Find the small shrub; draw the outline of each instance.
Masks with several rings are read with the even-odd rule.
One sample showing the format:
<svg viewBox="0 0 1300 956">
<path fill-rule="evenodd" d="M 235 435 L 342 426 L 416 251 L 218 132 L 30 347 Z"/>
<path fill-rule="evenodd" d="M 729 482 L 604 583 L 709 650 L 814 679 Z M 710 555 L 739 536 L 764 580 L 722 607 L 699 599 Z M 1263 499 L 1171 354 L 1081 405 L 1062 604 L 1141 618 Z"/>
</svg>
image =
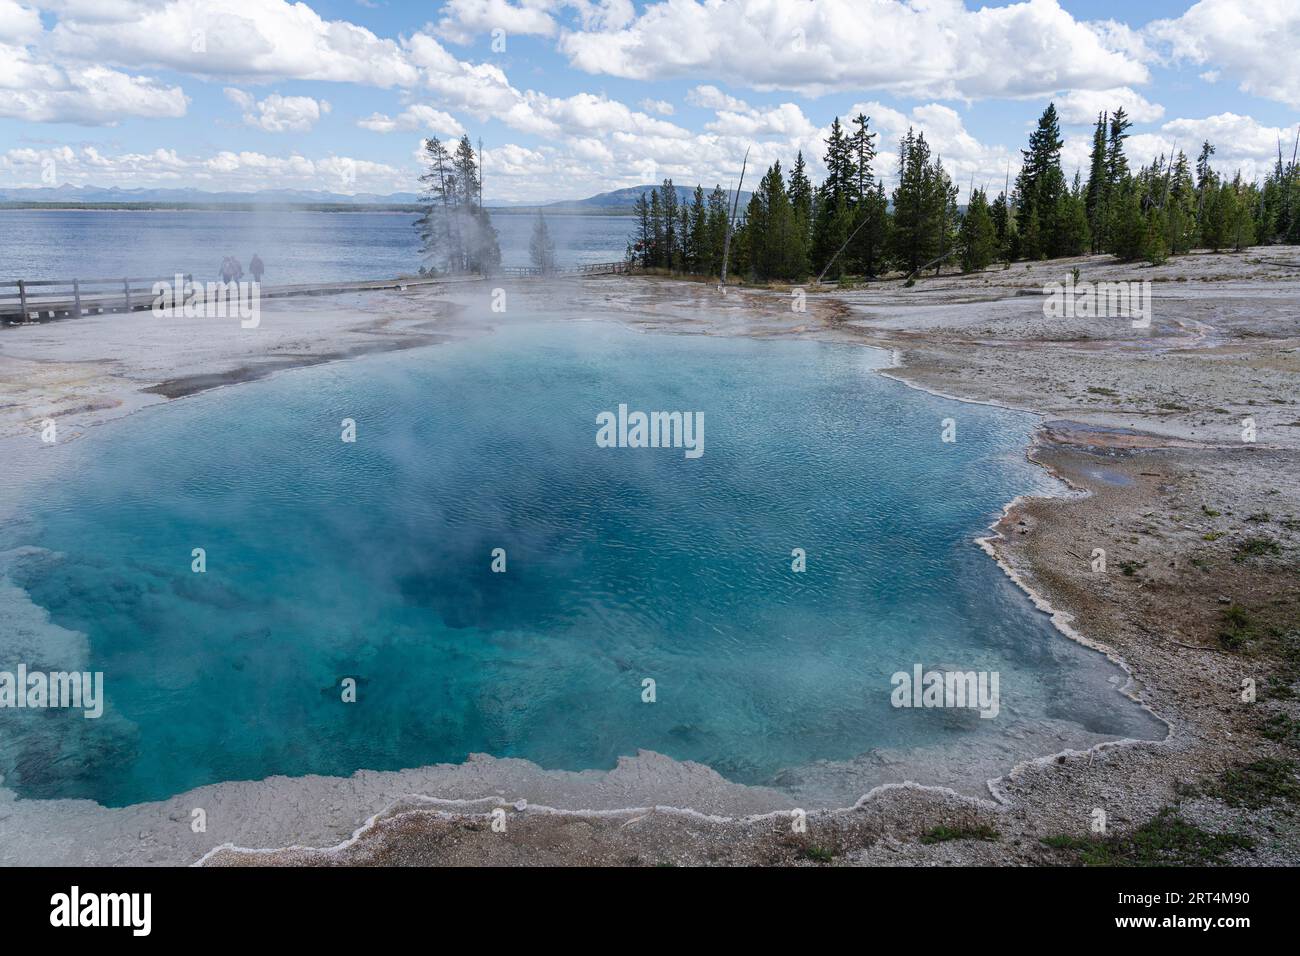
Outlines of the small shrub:
<svg viewBox="0 0 1300 956">
<path fill-rule="evenodd" d="M 1290 747 L 1300 747 L 1300 722 L 1283 713 L 1273 715 L 1266 720 L 1260 731 L 1261 735 L 1265 738 Z M 1276 689 L 1270 688 L 1270 696 L 1283 697 L 1287 695 L 1277 693 Z M 1282 685 L 1289 691 L 1289 687 Z"/>
<path fill-rule="evenodd" d="M 1218 636 L 1220 641 L 1225 647 L 1235 650 L 1243 647 L 1256 636 L 1256 623 L 1248 610 L 1235 602 L 1223 611 L 1222 628 Z"/>
<path fill-rule="evenodd" d="M 816 845 L 810 845 L 805 850 L 805 856 L 809 859 L 823 863 L 832 862 L 834 855 L 829 849 Z"/>
<path fill-rule="evenodd" d="M 997 830 L 987 825 L 981 824 L 971 826 L 963 825 L 955 827 L 938 826 L 926 832 L 920 839 L 921 844 L 930 845 L 953 840 L 967 840 L 996 841 L 1001 836 Z"/>
<path fill-rule="evenodd" d="M 1153 818 L 1130 834 L 1087 838 L 1064 836 L 1050 836 L 1040 841 L 1052 849 L 1074 853 L 1078 863 L 1087 866 L 1191 866 L 1222 865 L 1226 863 L 1225 854 L 1233 850 L 1252 850 L 1255 842 L 1247 836 L 1231 832 L 1222 834 L 1209 833 L 1183 819 L 1173 808 L 1165 807 Z"/>
<path fill-rule="evenodd" d="M 1224 772 L 1220 777 L 1217 795 L 1231 806 L 1258 809 L 1271 805 L 1276 801 L 1292 803 L 1300 799 L 1300 785 L 1296 778 L 1296 766 L 1293 761 L 1273 758 L 1265 758 L 1248 764 L 1239 765 Z"/>
<path fill-rule="evenodd" d="M 1235 560 L 1240 562 L 1249 557 L 1273 556 L 1281 554 L 1281 548 L 1278 542 L 1270 538 L 1264 537 L 1252 537 L 1243 540 L 1237 545 Z"/>
</svg>

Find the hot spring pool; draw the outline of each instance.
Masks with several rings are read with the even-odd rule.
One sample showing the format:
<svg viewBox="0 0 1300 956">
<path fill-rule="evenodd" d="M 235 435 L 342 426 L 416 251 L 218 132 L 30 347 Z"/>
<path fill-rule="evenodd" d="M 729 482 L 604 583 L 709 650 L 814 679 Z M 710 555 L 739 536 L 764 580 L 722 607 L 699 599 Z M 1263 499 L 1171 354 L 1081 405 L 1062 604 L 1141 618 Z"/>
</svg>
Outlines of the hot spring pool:
<svg viewBox="0 0 1300 956">
<path fill-rule="evenodd" d="M 1059 635 L 972 541 L 1014 495 L 1049 488 L 1042 473 L 1023 459 L 1032 417 L 928 396 L 874 373 L 886 358 L 877 350 L 812 342 L 636 334 L 616 326 L 586 323 L 521 326 L 463 342 L 307 369 L 149 409 L 68 446 L 68 475 L 33 499 L 24 520 L 4 528 L 4 548 L 28 547 L 9 561 L 9 579 L 50 614 L 50 640 L 29 654 L 28 666 L 103 671 L 108 708 L 98 721 L 65 711 L 0 712 L 0 774 L 22 797 L 87 797 L 112 806 L 157 799 L 215 781 L 461 762 L 472 752 L 527 758 L 551 769 L 607 768 L 639 747 L 705 763 L 736 782 L 789 786 L 880 748 L 940 760 L 983 751 L 1009 764 L 1040 745 L 1033 728 L 1052 727 L 1052 740 L 1164 736 L 1160 724 L 1115 690 L 1119 668 Z M 919 665 L 999 674 L 999 716 L 891 706 L 891 675 Z M 632 409 L 702 411 L 706 423 L 704 455 L 690 459 L 678 448 L 598 448 L 596 415 L 625 403 Z M 13 636 L 0 633 L 0 668 L 13 664 Z M 341 442 L 341 420 L 356 421 L 356 442 Z M 955 419 L 957 441 L 941 442 L 943 419 Z M 205 550 L 206 573 L 191 571 L 193 549 Z M 495 548 L 506 551 L 506 573 L 491 571 Z M 806 572 L 792 572 L 793 549 L 806 552 Z M 66 629 L 86 634 L 84 655 L 66 637 Z M 343 702 L 344 679 L 356 681 L 356 702 Z"/>
</svg>

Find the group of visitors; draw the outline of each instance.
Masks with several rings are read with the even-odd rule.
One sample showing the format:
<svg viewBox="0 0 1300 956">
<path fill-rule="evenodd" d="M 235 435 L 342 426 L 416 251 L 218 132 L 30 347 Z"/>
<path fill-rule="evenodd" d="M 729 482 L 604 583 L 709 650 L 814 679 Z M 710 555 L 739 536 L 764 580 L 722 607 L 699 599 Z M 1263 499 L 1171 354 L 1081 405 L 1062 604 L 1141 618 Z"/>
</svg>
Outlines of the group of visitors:
<svg viewBox="0 0 1300 956">
<path fill-rule="evenodd" d="M 222 283 L 238 282 L 242 280 L 244 273 L 242 265 L 237 257 L 231 256 L 225 256 L 222 262 L 220 273 Z M 249 264 L 249 270 L 254 283 L 260 284 L 265 271 L 263 262 L 255 252 Z"/>
</svg>

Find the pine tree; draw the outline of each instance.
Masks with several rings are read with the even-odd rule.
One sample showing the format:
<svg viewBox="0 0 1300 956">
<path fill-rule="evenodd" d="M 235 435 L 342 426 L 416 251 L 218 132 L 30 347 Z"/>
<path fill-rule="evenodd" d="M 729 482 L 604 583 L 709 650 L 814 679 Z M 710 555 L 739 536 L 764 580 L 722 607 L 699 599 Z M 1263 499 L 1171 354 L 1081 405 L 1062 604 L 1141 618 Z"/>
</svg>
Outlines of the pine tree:
<svg viewBox="0 0 1300 956">
<path fill-rule="evenodd" d="M 873 188 L 874 176 L 874 161 L 876 156 L 875 133 L 869 131 L 869 118 L 860 112 L 852 121 L 855 128 L 849 139 L 848 148 L 849 165 L 845 171 L 849 182 L 848 203 L 852 206 L 862 203 Z"/>
<path fill-rule="evenodd" d="M 1293 184 L 1295 177 L 1295 157 L 1289 168 L 1284 162 L 1281 140 L 1279 136 L 1277 159 L 1273 168 L 1265 178 L 1260 191 L 1260 213 L 1257 218 L 1257 237 L 1270 241 L 1285 242 L 1293 230 Z"/>
<path fill-rule="evenodd" d="M 1279 222 L 1279 234 L 1284 242 L 1293 243 L 1300 242 L 1300 127 L 1298 127 L 1293 145 L 1292 158 L 1284 173 L 1284 192 L 1282 216 Z"/>
<path fill-rule="evenodd" d="M 702 185 L 697 184 L 690 209 L 689 236 L 690 261 L 687 271 L 697 275 L 709 272 L 710 246 L 708 228 L 707 209 Z"/>
<path fill-rule="evenodd" d="M 632 248 L 639 261 L 642 268 L 650 268 L 652 264 L 654 234 L 651 222 L 651 207 L 644 191 L 634 203 L 634 212 L 637 222 L 637 229 L 633 239 Z"/>
<path fill-rule="evenodd" d="M 415 222 L 421 241 L 421 255 L 429 271 L 490 274 L 500 265 L 500 252 L 496 232 L 486 211 L 480 207 L 480 185 L 477 160 L 469 138 L 466 134 L 460 141 L 453 156 L 436 138 L 426 139 L 424 149 L 427 170 L 420 178 L 422 185 L 422 216 Z"/>
<path fill-rule="evenodd" d="M 1198 191 L 1201 195 L 1201 209 L 1197 219 L 1201 243 L 1213 251 L 1217 252 L 1227 245 L 1229 233 L 1227 225 L 1227 218 L 1224 200 L 1224 189 L 1212 179 L 1204 180 Z"/>
<path fill-rule="evenodd" d="M 1217 150 L 1208 140 L 1204 140 L 1197 160 L 1196 171 L 1197 219 L 1202 231 L 1204 241 L 1204 224 L 1203 218 L 1207 199 L 1209 199 L 1211 191 L 1216 188 L 1216 177 L 1210 161 Z"/>
<path fill-rule="evenodd" d="M 1257 193 L 1253 186 L 1246 186 L 1239 171 L 1233 182 L 1224 185 L 1225 199 L 1223 206 L 1223 216 L 1228 240 L 1234 250 L 1240 252 L 1246 247 L 1255 244 L 1256 224 L 1252 212 L 1256 205 Z"/>
<path fill-rule="evenodd" d="M 430 137 L 424 141 L 424 156 L 426 171 L 420 178 L 422 189 L 421 201 L 422 213 L 415 223 L 421 244 L 420 254 L 424 264 L 420 269 L 436 273 L 450 272 L 451 262 L 459 257 L 452 245 L 451 218 L 452 186 L 448 179 L 452 176 L 450 154 L 437 137 Z"/>
<path fill-rule="evenodd" d="M 961 269 L 967 273 L 983 270 L 994 261 L 998 251 L 998 237 L 984 189 L 975 189 L 971 196 L 959 230 L 958 239 L 961 249 Z"/>
<path fill-rule="evenodd" d="M 1091 235 L 1091 251 L 1095 253 L 1100 252 L 1104 246 L 1104 224 L 1106 220 L 1106 203 L 1109 196 L 1109 182 L 1107 160 L 1107 114 L 1103 112 L 1098 114 L 1098 119 L 1094 130 L 1093 143 L 1090 159 L 1090 170 L 1085 202 L 1087 220 Z"/>
<path fill-rule="evenodd" d="M 1071 190 L 1061 192 L 1053 218 L 1055 225 L 1055 244 L 1051 254 L 1056 257 L 1069 257 L 1081 255 L 1090 249 L 1091 233 L 1087 215 L 1086 196 L 1082 185 L 1077 171 Z"/>
<path fill-rule="evenodd" d="M 1106 227 L 1109 240 L 1110 252 L 1121 260 L 1131 261 L 1142 257 L 1144 238 L 1146 230 L 1146 219 L 1142 210 L 1140 183 L 1132 177 L 1126 177 L 1119 185 L 1110 206 L 1109 220 Z"/>
<path fill-rule="evenodd" d="M 1132 125 L 1123 108 L 1119 107 L 1111 117 L 1106 157 L 1107 180 L 1112 190 L 1118 187 L 1128 174 L 1128 167 L 1123 145 L 1124 140 L 1128 137 L 1128 130 Z"/>
<path fill-rule="evenodd" d="M 1153 207 L 1147 211 L 1141 242 L 1140 256 L 1153 265 L 1159 265 L 1165 262 L 1168 256 L 1168 250 L 1165 239 L 1166 227 L 1163 216 L 1157 208 Z"/>
<path fill-rule="evenodd" d="M 802 150 L 794 159 L 794 169 L 790 170 L 790 180 L 786 191 L 790 209 L 790 247 L 788 259 L 790 278 L 805 278 L 809 269 L 809 255 L 813 234 L 813 183 L 809 182 Z"/>
<path fill-rule="evenodd" d="M 500 264 L 500 251 L 496 231 L 492 226 L 488 212 L 481 208 L 478 162 L 469 137 L 467 133 L 461 137 L 452 161 L 455 172 L 454 189 L 459 237 L 460 266 L 457 271 L 491 274 Z"/>
<path fill-rule="evenodd" d="M 837 255 L 849 238 L 851 221 L 853 214 L 848 204 L 847 191 L 841 191 L 836 201 L 832 204 L 828 193 L 823 189 L 820 194 L 818 222 L 822 223 L 820 237 L 822 244 L 815 253 L 817 261 L 824 264 L 818 270 L 819 274 L 823 271 L 832 278 L 838 278 L 845 274 L 848 264 L 843 254 Z"/>
<path fill-rule="evenodd" d="M 875 189 L 870 189 L 859 206 L 855 236 L 850 253 L 853 262 L 863 275 L 873 277 L 883 270 L 885 263 L 885 251 L 888 246 L 890 219 L 886 197 L 882 180 L 877 182 Z"/>
<path fill-rule="evenodd" d="M 649 216 L 650 220 L 651 242 L 650 267 L 655 268 L 663 268 L 665 264 L 664 253 L 666 246 L 664 220 L 664 215 L 660 190 L 655 189 L 651 191 Z"/>
<path fill-rule="evenodd" d="M 690 214 L 690 205 L 681 201 L 678 205 L 678 222 L 677 231 L 679 252 L 678 257 L 678 269 L 684 273 L 691 273 L 690 261 L 693 254 L 689 243 L 691 221 Z"/>
<path fill-rule="evenodd" d="M 788 196 L 780 164 L 778 160 L 766 172 L 750 203 L 747 225 L 751 243 L 751 272 L 758 280 L 804 278 L 807 274 L 806 246 Z"/>
<path fill-rule="evenodd" d="M 467 208 L 477 206 L 479 201 L 479 178 L 476 157 L 468 134 L 464 134 L 458 144 L 453 162 L 456 172 L 456 179 L 458 187 L 458 201 Z"/>
<path fill-rule="evenodd" d="M 1038 258 L 1053 253 L 1060 243 L 1055 216 L 1059 199 L 1065 188 L 1065 182 L 1060 163 L 1060 152 L 1063 145 L 1055 103 L 1049 103 L 1030 138 L 1028 149 L 1022 150 L 1023 164 L 1017 180 L 1017 192 L 1020 200 L 1017 211 L 1018 224 L 1026 238 L 1026 247 L 1022 252 L 1028 258 Z M 1037 220 L 1031 247 L 1029 223 L 1031 216 Z"/>
<path fill-rule="evenodd" d="M 813 190 L 806 171 L 806 165 L 800 150 L 788 181 L 787 194 L 793 218 L 795 242 L 799 248 L 794 253 L 796 261 L 803 263 L 802 270 L 806 272 L 811 249 L 813 216 Z"/>
<path fill-rule="evenodd" d="M 676 189 L 671 179 L 665 179 L 661 185 L 659 191 L 663 230 L 663 246 L 661 256 L 661 266 L 671 271 L 679 267 L 680 260 L 678 199 Z"/>
<path fill-rule="evenodd" d="M 844 133 L 838 117 L 834 117 L 830 133 L 825 141 L 827 149 L 823 159 L 829 173 L 823 187 L 828 191 L 832 205 L 839 200 L 840 195 L 851 188 L 852 175 L 851 145 Z"/>
<path fill-rule="evenodd" d="M 931 218 L 937 222 L 937 228 L 935 274 L 938 275 L 942 267 L 942 259 L 956 251 L 956 237 L 958 225 L 958 212 L 957 199 L 959 190 L 949 177 L 942 163 L 941 157 L 937 156 L 930 173 L 931 188 L 929 198 L 931 209 Z"/>
<path fill-rule="evenodd" d="M 946 175 L 931 162 L 930 151 L 923 134 L 910 129 L 900 144 L 898 184 L 893 194 L 894 213 L 893 240 L 895 255 L 900 266 L 911 274 L 934 259 L 944 238 L 943 218 L 947 212 L 951 196 Z"/>
<path fill-rule="evenodd" d="M 850 141 L 845 135 L 837 116 L 832 123 L 830 133 L 825 141 L 826 149 L 822 160 L 829 174 L 816 192 L 813 221 L 812 259 L 821 265 L 830 261 L 847 237 L 845 230 L 849 208 L 849 193 L 853 177 Z M 836 262 L 836 271 L 842 270 L 842 263 Z"/>
<path fill-rule="evenodd" d="M 1031 207 L 1020 238 L 1020 255 L 1027 259 L 1035 260 L 1043 258 L 1043 237 L 1037 209 Z"/>
<path fill-rule="evenodd" d="M 806 164 L 802 155 L 802 151 L 798 151 L 789 179 L 788 194 L 790 203 L 796 212 L 802 214 L 806 223 L 811 223 L 813 199 L 813 190 L 806 171 Z"/>
<path fill-rule="evenodd" d="M 1018 245 L 1018 240 L 1015 234 L 1015 221 L 1011 211 L 1009 198 L 1005 192 L 1001 192 L 991 206 L 990 213 L 994 224 L 998 245 L 997 259 L 1010 262 Z"/>
<path fill-rule="evenodd" d="M 1176 255 L 1185 254 L 1193 248 L 1197 238 L 1195 210 L 1196 192 L 1187 156 L 1181 150 L 1172 168 L 1165 208 L 1166 228 L 1166 243 L 1171 254 Z"/>
</svg>

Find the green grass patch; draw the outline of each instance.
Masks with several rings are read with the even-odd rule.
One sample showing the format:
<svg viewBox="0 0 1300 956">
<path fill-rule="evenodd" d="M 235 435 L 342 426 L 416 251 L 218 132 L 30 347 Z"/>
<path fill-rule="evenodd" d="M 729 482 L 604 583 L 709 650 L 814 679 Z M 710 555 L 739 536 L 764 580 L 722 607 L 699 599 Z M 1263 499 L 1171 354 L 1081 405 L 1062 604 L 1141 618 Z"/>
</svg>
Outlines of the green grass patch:
<svg viewBox="0 0 1300 956">
<path fill-rule="evenodd" d="M 1220 775 L 1217 788 L 1213 793 L 1231 806 L 1258 809 L 1269 806 L 1276 802 L 1295 803 L 1300 797 L 1300 782 L 1296 778 L 1296 764 L 1291 760 L 1272 758 L 1264 758 L 1248 764 L 1244 764 L 1231 768 Z"/>
<path fill-rule="evenodd" d="M 951 827 L 945 826 L 938 826 L 926 832 L 920 839 L 921 844 L 931 845 L 954 840 L 970 840 L 995 841 L 1000 838 L 999 832 L 991 826 L 981 824 L 977 825 Z"/>
<path fill-rule="evenodd" d="M 1300 722 L 1285 714 L 1279 713 L 1271 716 L 1265 720 L 1260 732 L 1265 738 L 1292 748 L 1300 748 Z M 1270 696 L 1277 697 L 1288 695 L 1277 693 L 1276 689 L 1270 689 Z M 1287 692 L 1291 689 L 1286 686 Z"/>
<path fill-rule="evenodd" d="M 1254 849 L 1254 841 L 1247 836 L 1235 833 L 1215 834 L 1201 829 L 1185 820 L 1173 808 L 1165 807 L 1153 818 L 1130 834 L 1083 838 L 1062 835 L 1044 838 L 1041 842 L 1052 849 L 1072 854 L 1077 862 L 1085 866 L 1190 866 L 1225 865 L 1225 856 L 1229 851 Z"/>
<path fill-rule="evenodd" d="M 1087 390 L 1088 393 L 1110 397 L 1118 397 L 1119 393 L 1111 389 L 1102 387 L 1089 387 Z"/>
<path fill-rule="evenodd" d="M 1241 649 L 1258 636 L 1257 623 L 1252 614 L 1244 607 L 1235 603 L 1223 610 L 1221 630 L 1218 635 L 1220 642 L 1229 649 Z"/>
<path fill-rule="evenodd" d="M 1234 560 L 1239 562 L 1251 557 L 1274 556 L 1281 554 L 1281 547 L 1279 543 L 1271 538 L 1265 537 L 1252 537 L 1243 540 L 1237 545 Z"/>
</svg>

